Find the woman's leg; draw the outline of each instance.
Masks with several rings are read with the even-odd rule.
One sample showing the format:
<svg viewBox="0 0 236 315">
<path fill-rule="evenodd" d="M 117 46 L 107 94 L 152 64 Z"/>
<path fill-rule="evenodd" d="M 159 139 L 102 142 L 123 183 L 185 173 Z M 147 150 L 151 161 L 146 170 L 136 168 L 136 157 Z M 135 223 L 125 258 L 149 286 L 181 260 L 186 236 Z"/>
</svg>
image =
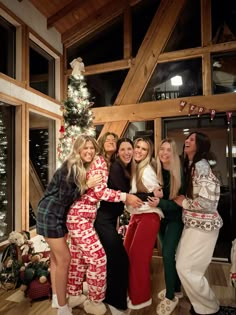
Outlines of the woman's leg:
<svg viewBox="0 0 236 315">
<path fill-rule="evenodd" d="M 133 305 L 135 305 L 147 302 L 151 297 L 150 272 L 150 265 L 152 257 L 153 251 L 160 225 L 160 218 L 158 214 L 152 213 L 145 214 L 135 215 L 135 218 L 137 226 L 133 239 L 131 246 L 130 246 L 128 255 L 129 255 L 130 266 L 129 273 L 129 296 Z"/>
<path fill-rule="evenodd" d="M 162 252 L 163 258 L 164 270 L 166 289 L 166 297 L 171 300 L 174 300 L 175 292 L 179 292 L 181 288 L 180 287 L 180 281 L 176 269 L 176 261 L 175 259 L 176 251 L 182 232 L 183 226 L 182 222 L 169 221 L 166 228 L 165 233 L 162 244 Z"/>
<path fill-rule="evenodd" d="M 219 309 L 219 303 L 214 293 L 211 289 L 207 280 L 205 277 L 205 273 L 211 261 L 216 242 L 219 234 L 219 230 L 214 230 L 210 232 L 205 232 L 195 228 L 184 228 L 178 247 L 176 255 L 176 267 L 182 284 L 190 301 L 193 306 L 195 311 L 200 314 L 209 314 L 217 312 Z"/>
<path fill-rule="evenodd" d="M 127 309 L 127 301 L 128 279 L 128 267 L 129 269 L 128 257 L 121 238 L 118 234 L 116 229 L 116 225 L 108 220 L 103 220 L 103 222 L 96 221 L 95 228 L 98 234 L 99 238 L 106 253 L 107 259 L 107 281 L 106 296 L 104 302 L 115 307 L 115 308 L 124 310 Z"/>
<path fill-rule="evenodd" d="M 51 265 L 52 273 L 52 287 L 54 291 L 57 295 L 57 298 L 59 306 L 64 306 L 66 303 L 66 293 L 67 287 L 68 271 L 70 260 L 70 254 L 68 246 L 65 238 L 45 238 L 48 243 L 51 251 L 50 256 Z"/>
</svg>

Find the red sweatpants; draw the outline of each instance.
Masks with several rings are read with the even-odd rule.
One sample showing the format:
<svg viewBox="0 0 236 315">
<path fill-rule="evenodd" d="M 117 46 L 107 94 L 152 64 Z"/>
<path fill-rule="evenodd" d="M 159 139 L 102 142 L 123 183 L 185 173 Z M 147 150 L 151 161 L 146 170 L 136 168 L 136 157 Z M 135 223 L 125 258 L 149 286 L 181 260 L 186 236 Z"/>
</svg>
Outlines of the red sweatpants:
<svg viewBox="0 0 236 315">
<path fill-rule="evenodd" d="M 142 214 L 136 214 L 132 215 L 129 224 L 127 232 L 125 236 L 124 245 L 128 254 L 129 258 L 130 265 L 129 270 L 129 286 L 128 293 L 130 298 L 133 305 L 136 305 L 148 301 L 151 297 L 150 269 L 150 267 L 153 251 L 157 238 L 157 234 L 159 230 L 160 226 L 160 216 L 156 213 L 144 213 Z"/>
</svg>

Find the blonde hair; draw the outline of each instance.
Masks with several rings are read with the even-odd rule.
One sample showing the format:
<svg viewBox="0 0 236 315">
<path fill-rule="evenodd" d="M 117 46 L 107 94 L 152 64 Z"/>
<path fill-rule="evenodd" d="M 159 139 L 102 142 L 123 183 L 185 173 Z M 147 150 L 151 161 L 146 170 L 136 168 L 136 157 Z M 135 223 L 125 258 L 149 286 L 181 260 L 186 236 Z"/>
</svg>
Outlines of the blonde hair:
<svg viewBox="0 0 236 315">
<path fill-rule="evenodd" d="M 108 155 L 104 148 L 104 145 L 106 140 L 108 136 L 112 135 L 117 143 L 118 139 L 118 135 L 112 132 L 105 132 L 98 140 L 98 144 L 100 149 L 100 153 L 104 158 L 107 164 L 108 168 L 110 167 L 111 162 L 113 162 L 115 158 L 115 154 L 116 152 L 113 153 L 111 157 L 109 156 Z"/>
<path fill-rule="evenodd" d="M 132 179 L 136 174 L 136 181 L 137 191 L 140 192 L 147 192 L 147 188 L 144 185 L 142 181 L 143 173 L 147 165 L 150 165 L 154 170 L 156 173 L 155 163 L 154 165 L 153 156 L 153 144 L 151 140 L 144 138 L 137 138 L 134 142 L 134 150 L 139 142 L 142 141 L 148 144 L 148 153 L 145 159 L 141 161 L 138 163 L 137 164 L 133 158 L 132 167 Z"/>
<path fill-rule="evenodd" d="M 71 152 L 66 159 L 68 172 L 67 176 L 67 180 L 72 172 L 73 172 L 74 176 L 74 180 L 76 184 L 79 188 L 82 194 L 83 194 L 87 187 L 86 184 L 86 173 L 92 161 L 89 163 L 84 163 L 80 156 L 81 151 L 84 147 L 88 141 L 91 141 L 95 149 L 95 155 L 98 154 L 99 150 L 98 145 L 95 139 L 92 137 L 88 135 L 81 134 L 75 141 L 72 148 Z"/>
<path fill-rule="evenodd" d="M 169 138 L 165 138 L 160 142 L 158 146 L 157 167 L 157 176 L 161 181 L 163 186 L 162 167 L 161 162 L 159 158 L 159 152 L 162 145 L 162 144 L 166 143 L 166 142 L 170 144 L 171 155 L 170 162 L 170 170 L 169 168 L 170 176 L 170 193 L 169 198 L 170 200 L 175 198 L 178 194 L 181 186 L 181 165 L 179 156 L 177 151 L 177 147 L 175 142 L 174 140 Z"/>
</svg>

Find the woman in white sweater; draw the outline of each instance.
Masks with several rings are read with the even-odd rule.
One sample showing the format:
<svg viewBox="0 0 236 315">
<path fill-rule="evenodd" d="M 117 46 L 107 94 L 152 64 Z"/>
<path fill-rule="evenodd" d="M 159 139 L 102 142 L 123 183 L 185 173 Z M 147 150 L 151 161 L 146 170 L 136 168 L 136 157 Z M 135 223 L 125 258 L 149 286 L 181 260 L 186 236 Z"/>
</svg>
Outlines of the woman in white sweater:
<svg viewBox="0 0 236 315">
<path fill-rule="evenodd" d="M 124 245 L 128 254 L 130 264 L 129 273 L 129 284 L 128 293 L 129 297 L 128 306 L 131 309 L 140 309 L 150 305 L 152 302 L 151 295 L 150 272 L 150 266 L 153 250 L 157 237 L 160 226 L 160 221 L 163 216 L 162 209 L 155 207 L 148 206 L 148 200 L 139 208 L 126 207 L 131 214 L 131 217 L 126 235 L 125 234 Z M 152 164 L 153 145 L 151 141 L 147 139 L 139 138 L 134 141 L 134 147 L 133 164 L 131 178 L 131 188 L 130 193 L 145 193 L 146 195 L 155 191 L 155 196 L 161 198 L 163 193 L 158 180 L 155 169 Z"/>
<path fill-rule="evenodd" d="M 186 138 L 184 149 L 185 156 L 184 163 L 184 172 L 186 180 L 186 196 L 178 196 L 175 200 L 177 204 L 183 207 L 183 215 L 184 229 L 178 247 L 176 257 L 176 266 L 179 277 L 192 306 L 190 310 L 191 314 L 218 314 L 219 308 L 219 303 L 214 293 L 211 289 L 205 276 L 205 273 L 211 261 L 218 236 L 219 230 L 223 224 L 222 220 L 217 210 L 218 203 L 220 196 L 220 185 L 218 180 L 213 173 L 209 164 L 211 143 L 207 135 L 199 132 L 193 132 Z"/>
</svg>

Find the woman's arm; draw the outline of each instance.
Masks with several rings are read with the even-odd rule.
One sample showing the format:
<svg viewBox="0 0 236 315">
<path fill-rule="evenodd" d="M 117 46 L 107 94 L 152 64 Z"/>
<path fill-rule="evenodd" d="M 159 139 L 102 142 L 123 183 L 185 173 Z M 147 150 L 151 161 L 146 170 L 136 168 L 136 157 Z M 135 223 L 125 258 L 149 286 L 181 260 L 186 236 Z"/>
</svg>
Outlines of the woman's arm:
<svg viewBox="0 0 236 315">
<path fill-rule="evenodd" d="M 192 199 L 187 197 L 182 196 L 178 196 L 175 201 L 177 204 L 181 204 L 184 209 L 192 211 L 207 211 L 216 210 L 218 202 L 220 195 L 220 186 L 218 180 L 212 172 L 209 164 L 204 160 L 203 160 L 195 164 L 195 171 L 193 175 L 193 193 L 194 197 Z"/>
</svg>

